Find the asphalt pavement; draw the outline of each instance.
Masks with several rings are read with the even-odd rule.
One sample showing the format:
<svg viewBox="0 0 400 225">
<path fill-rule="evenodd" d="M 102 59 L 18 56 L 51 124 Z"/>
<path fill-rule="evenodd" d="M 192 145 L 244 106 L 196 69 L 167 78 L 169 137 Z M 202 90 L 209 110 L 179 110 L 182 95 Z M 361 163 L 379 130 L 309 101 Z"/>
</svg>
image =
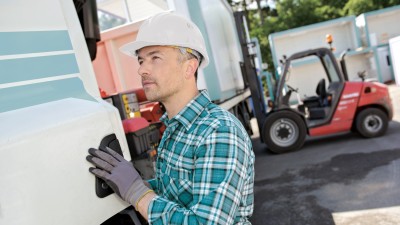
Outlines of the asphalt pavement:
<svg viewBox="0 0 400 225">
<path fill-rule="evenodd" d="M 366 139 L 354 133 L 348 133 L 318 138 L 309 138 L 301 150 L 285 154 L 274 154 L 269 152 L 264 144 L 260 143 L 257 129 L 253 137 L 254 151 L 256 156 L 255 169 L 255 202 L 254 213 L 250 221 L 255 225 L 338 225 L 385 225 L 400 224 L 400 88 L 390 84 L 389 88 L 395 109 L 395 114 L 386 134 L 380 138 Z"/>
</svg>

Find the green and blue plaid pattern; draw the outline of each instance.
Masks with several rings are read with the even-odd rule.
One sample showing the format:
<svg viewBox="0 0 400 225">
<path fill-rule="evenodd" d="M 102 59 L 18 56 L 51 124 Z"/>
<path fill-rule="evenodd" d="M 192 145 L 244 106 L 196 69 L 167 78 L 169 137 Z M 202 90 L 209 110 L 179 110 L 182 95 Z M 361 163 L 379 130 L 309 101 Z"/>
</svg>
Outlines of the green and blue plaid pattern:
<svg viewBox="0 0 400 225">
<path fill-rule="evenodd" d="M 158 149 L 158 156 L 156 164 L 156 178 L 148 182 L 158 195 L 151 201 L 148 211 L 149 224 L 250 224 L 248 218 L 252 215 L 253 209 L 254 157 L 251 140 L 239 120 L 230 113 L 211 102 L 206 91 L 202 90 L 200 94 L 187 105 L 180 113 L 170 120 L 165 114 L 161 119 L 167 126 Z"/>
</svg>

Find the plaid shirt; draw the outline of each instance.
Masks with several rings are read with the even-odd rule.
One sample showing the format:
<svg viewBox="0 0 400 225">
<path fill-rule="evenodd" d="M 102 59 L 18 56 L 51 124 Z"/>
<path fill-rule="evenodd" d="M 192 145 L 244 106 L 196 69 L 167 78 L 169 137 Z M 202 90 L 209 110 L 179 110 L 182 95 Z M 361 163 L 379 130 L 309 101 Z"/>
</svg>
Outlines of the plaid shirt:
<svg viewBox="0 0 400 225">
<path fill-rule="evenodd" d="M 195 98 L 178 114 L 169 121 L 166 113 L 161 119 L 167 126 L 158 149 L 158 156 L 156 164 L 156 178 L 149 181 L 158 196 L 151 201 L 148 210 L 149 224 L 251 224 L 248 220 L 253 211 L 254 156 L 251 141 L 244 128 L 236 117 L 211 102 L 206 91 L 202 92 Z"/>
</svg>

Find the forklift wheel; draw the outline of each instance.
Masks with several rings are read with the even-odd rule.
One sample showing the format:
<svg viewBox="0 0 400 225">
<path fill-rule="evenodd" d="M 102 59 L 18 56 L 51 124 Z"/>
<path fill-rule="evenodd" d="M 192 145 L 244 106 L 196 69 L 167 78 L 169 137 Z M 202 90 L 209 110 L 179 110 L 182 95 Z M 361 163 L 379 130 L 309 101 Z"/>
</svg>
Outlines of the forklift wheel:
<svg viewBox="0 0 400 225">
<path fill-rule="evenodd" d="M 300 148 L 304 143 L 306 135 L 306 126 L 304 122 L 299 115 L 293 112 L 287 111 L 278 111 L 268 116 L 263 126 L 262 134 L 264 142 L 266 143 L 270 151 L 277 153 L 284 153 L 296 150 Z"/>
<path fill-rule="evenodd" d="M 356 129 L 361 136 L 368 138 L 378 137 L 383 135 L 386 131 L 388 126 L 388 117 L 385 112 L 384 113 L 381 109 L 375 108 L 367 108 L 358 113 L 358 114 L 356 118 Z"/>
</svg>

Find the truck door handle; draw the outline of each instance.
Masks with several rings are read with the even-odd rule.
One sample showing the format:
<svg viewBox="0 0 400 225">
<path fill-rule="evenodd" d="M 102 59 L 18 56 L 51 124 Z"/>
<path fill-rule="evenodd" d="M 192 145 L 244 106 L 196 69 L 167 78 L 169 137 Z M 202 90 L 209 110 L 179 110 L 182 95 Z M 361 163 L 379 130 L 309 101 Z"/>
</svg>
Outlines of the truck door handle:
<svg viewBox="0 0 400 225">
<path fill-rule="evenodd" d="M 105 147 L 108 147 L 112 149 L 118 153 L 123 156 L 122 150 L 119 142 L 115 134 L 110 134 L 103 138 L 100 143 L 99 148 L 101 149 L 105 149 Z M 97 177 L 96 176 L 95 185 L 96 194 L 99 198 L 103 198 L 113 193 L 113 190 L 108 186 L 106 182 L 101 179 Z"/>
<path fill-rule="evenodd" d="M 390 58 L 388 54 L 386 57 L 388 67 L 389 66 L 391 66 Z"/>
</svg>

